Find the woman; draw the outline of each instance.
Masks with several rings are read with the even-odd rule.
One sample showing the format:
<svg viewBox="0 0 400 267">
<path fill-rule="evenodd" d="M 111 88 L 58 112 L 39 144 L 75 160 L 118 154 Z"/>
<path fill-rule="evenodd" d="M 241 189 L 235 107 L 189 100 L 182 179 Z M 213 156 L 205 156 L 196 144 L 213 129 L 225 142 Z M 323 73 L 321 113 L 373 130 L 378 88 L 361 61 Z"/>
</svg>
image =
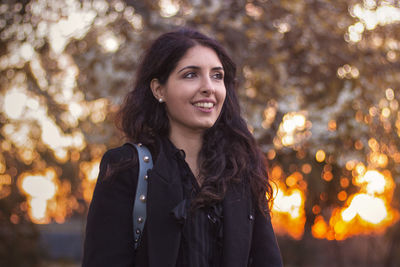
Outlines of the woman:
<svg viewBox="0 0 400 267">
<path fill-rule="evenodd" d="M 147 219 L 139 247 L 135 251 L 132 224 L 132 210 L 138 175 L 138 162 L 137 153 L 129 144 L 106 152 L 101 162 L 99 176 L 88 215 L 84 253 L 83 266 L 148 266 L 152 267 L 177 266 L 222 266 L 231 267 L 256 266 L 282 266 L 281 256 L 271 224 L 268 208 L 268 203 L 272 194 L 263 157 L 240 114 L 239 104 L 235 92 L 235 77 L 236 67 L 223 48 L 214 40 L 194 30 L 184 29 L 161 35 L 147 51 L 138 71 L 135 87 L 127 96 L 118 115 L 120 127 L 130 141 L 144 144 L 150 149 L 154 162 L 154 168 L 149 172 L 147 202 Z"/>
</svg>

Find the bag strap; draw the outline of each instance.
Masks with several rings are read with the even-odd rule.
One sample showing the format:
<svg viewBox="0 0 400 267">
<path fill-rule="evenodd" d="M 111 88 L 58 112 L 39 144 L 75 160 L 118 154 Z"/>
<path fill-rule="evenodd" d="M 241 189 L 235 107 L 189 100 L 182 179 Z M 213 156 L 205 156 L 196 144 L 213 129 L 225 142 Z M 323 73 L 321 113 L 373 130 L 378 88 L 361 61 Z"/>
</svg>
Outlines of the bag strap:
<svg viewBox="0 0 400 267">
<path fill-rule="evenodd" d="M 147 171 L 153 167 L 153 163 L 151 154 L 148 148 L 140 143 L 136 144 L 131 142 L 127 142 L 127 144 L 131 145 L 137 150 L 138 156 L 139 167 L 138 180 L 136 190 L 135 198 L 133 208 L 133 223 L 134 243 L 135 251 L 140 243 L 146 218 L 146 212 L 147 190 L 147 180 L 148 178 Z"/>
</svg>

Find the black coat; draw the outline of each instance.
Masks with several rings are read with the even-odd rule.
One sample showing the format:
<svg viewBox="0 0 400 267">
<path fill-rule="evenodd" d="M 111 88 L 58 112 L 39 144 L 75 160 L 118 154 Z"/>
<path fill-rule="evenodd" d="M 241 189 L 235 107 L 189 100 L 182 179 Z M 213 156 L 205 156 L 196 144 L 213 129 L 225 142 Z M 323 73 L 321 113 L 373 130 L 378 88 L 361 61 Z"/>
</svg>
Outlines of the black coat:
<svg viewBox="0 0 400 267">
<path fill-rule="evenodd" d="M 133 233 L 132 210 L 138 173 L 138 168 L 132 168 L 122 172 L 112 179 L 103 179 L 108 164 L 120 162 L 133 157 L 134 149 L 126 145 L 121 147 L 107 151 L 101 160 L 99 178 L 97 182 L 88 214 L 84 250 L 83 266 L 87 267 L 116 266 L 135 266 Z M 250 190 L 246 190 L 244 185 L 229 189 L 223 202 L 223 267 L 240 267 L 251 266 L 255 267 L 282 266 L 280 253 L 269 217 L 264 217 L 252 204 Z M 148 183 L 146 234 L 146 240 L 141 241 L 147 246 L 148 260 L 149 267 L 174 267 L 178 255 L 181 238 L 181 227 L 169 212 L 183 199 L 182 186 L 177 162 L 167 155 L 161 145 L 158 157 L 149 175 Z"/>
</svg>

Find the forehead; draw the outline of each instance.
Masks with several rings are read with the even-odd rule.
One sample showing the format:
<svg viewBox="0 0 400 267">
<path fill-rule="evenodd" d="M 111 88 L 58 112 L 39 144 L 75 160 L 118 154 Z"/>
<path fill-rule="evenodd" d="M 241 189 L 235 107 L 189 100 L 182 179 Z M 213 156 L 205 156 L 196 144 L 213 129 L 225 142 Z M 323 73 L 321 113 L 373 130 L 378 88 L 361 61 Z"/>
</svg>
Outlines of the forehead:
<svg viewBox="0 0 400 267">
<path fill-rule="evenodd" d="M 209 68 L 222 67 L 222 64 L 219 58 L 214 50 L 208 47 L 197 45 L 188 50 L 178 63 L 177 66 L 178 68 L 190 65 L 206 68 L 209 67 Z"/>
</svg>

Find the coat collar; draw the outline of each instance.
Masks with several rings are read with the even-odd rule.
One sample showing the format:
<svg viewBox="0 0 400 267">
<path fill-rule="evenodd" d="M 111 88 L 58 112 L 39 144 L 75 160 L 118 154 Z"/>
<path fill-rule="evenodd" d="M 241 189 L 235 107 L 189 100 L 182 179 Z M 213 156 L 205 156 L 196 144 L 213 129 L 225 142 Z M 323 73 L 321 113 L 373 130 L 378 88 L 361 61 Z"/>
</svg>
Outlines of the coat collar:
<svg viewBox="0 0 400 267">
<path fill-rule="evenodd" d="M 177 164 L 176 157 L 179 150 L 173 145 L 169 139 L 165 137 L 158 140 L 159 148 L 159 152 L 153 168 L 151 173 L 154 173 L 167 183 L 181 183 L 179 168 Z"/>
</svg>

